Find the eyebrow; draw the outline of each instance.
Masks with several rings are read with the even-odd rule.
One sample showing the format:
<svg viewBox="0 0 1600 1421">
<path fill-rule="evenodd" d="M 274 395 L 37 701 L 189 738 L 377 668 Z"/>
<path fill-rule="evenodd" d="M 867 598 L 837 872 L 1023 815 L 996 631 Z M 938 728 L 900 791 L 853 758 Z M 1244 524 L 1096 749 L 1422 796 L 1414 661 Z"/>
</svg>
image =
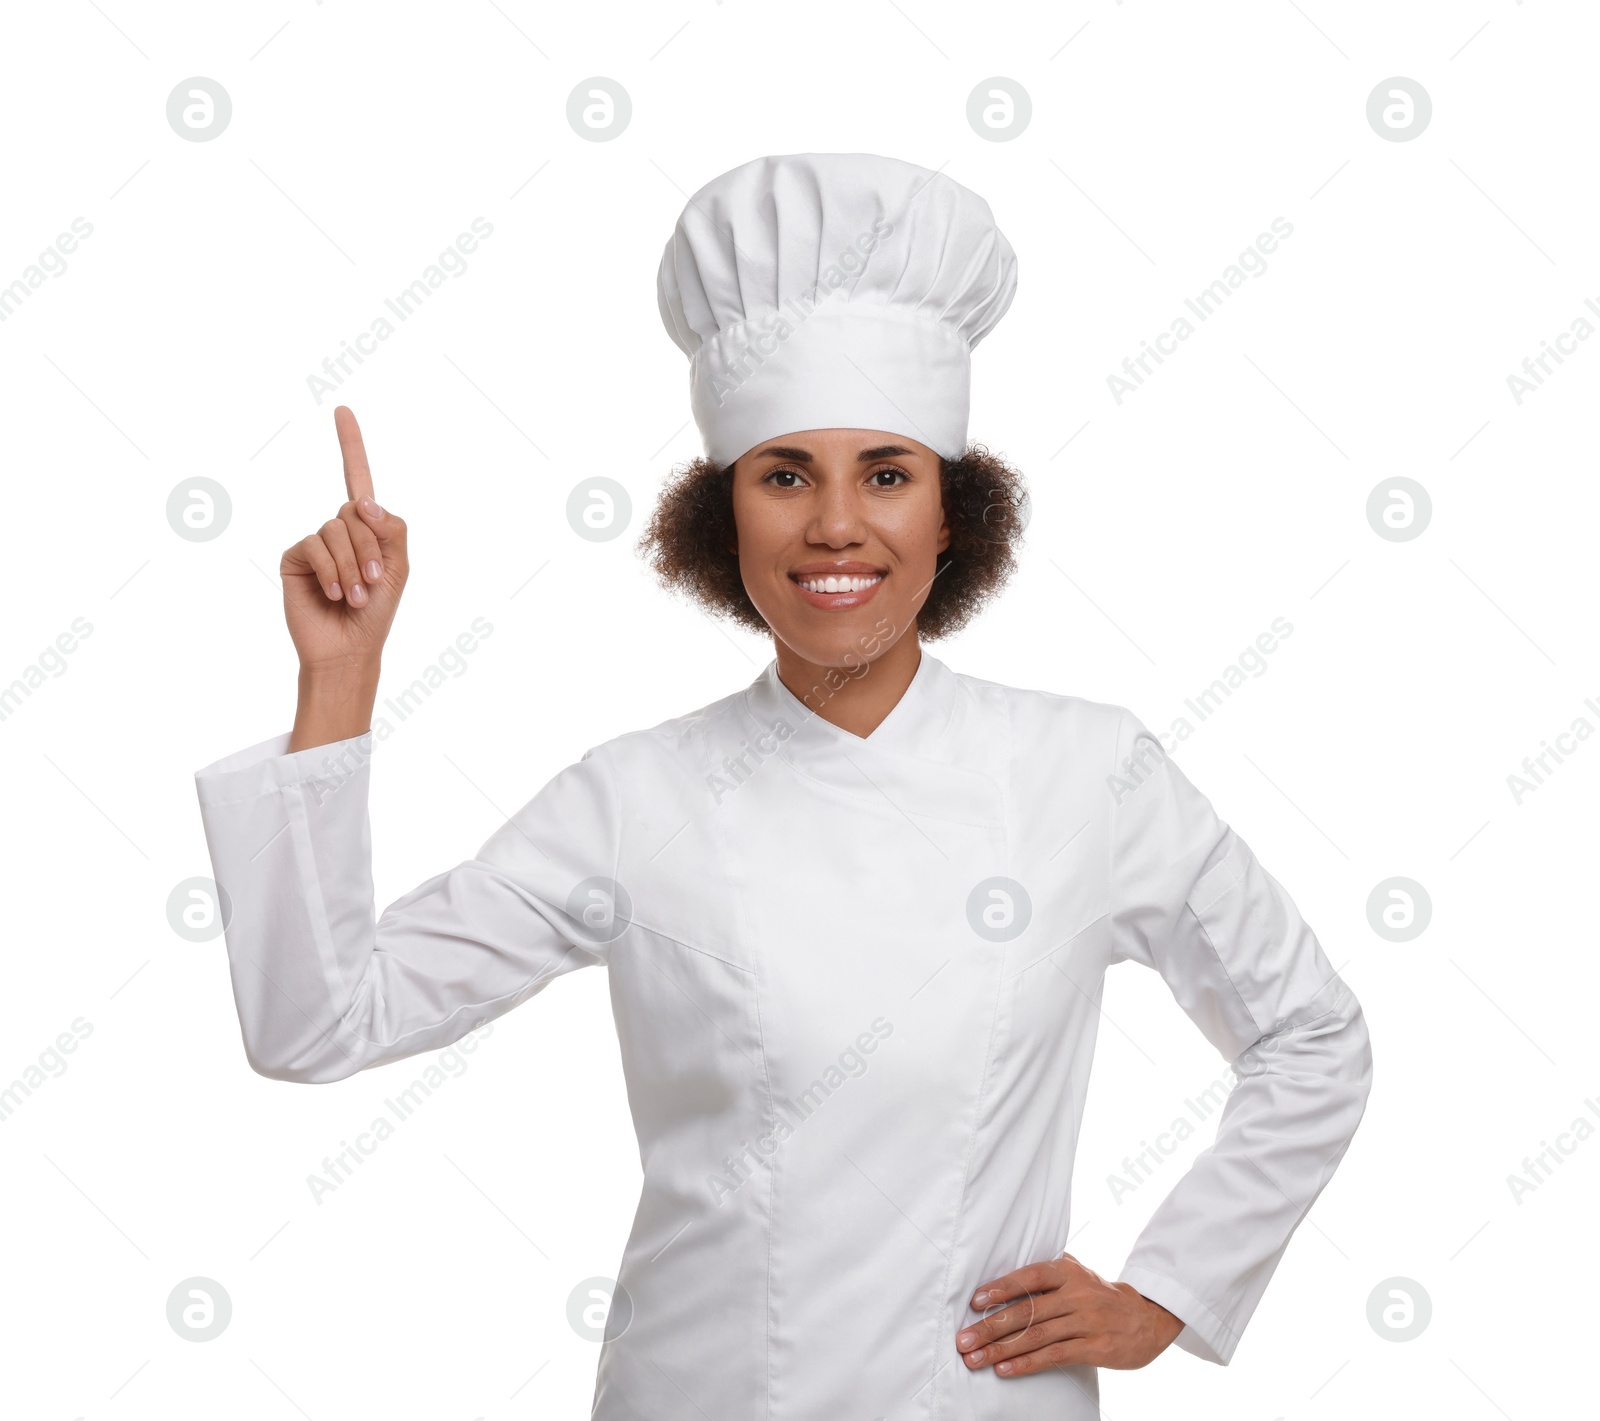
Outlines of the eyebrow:
<svg viewBox="0 0 1600 1421">
<path fill-rule="evenodd" d="M 805 463 L 813 462 L 813 456 L 806 450 L 784 446 L 771 446 L 758 452 L 754 458 L 772 458 Z M 869 462 L 884 458 L 911 454 L 912 450 L 903 446 L 891 444 L 859 451 L 858 462 Z"/>
</svg>

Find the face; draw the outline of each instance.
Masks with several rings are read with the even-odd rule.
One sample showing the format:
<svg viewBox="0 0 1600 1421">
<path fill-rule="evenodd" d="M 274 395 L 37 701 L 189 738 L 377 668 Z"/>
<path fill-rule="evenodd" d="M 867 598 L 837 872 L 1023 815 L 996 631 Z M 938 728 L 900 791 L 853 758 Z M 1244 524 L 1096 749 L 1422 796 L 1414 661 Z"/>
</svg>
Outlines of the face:
<svg viewBox="0 0 1600 1421">
<path fill-rule="evenodd" d="M 777 638 L 805 660 L 822 666 L 852 666 L 877 658 L 909 630 L 932 585 L 938 553 L 947 549 L 951 535 L 942 506 L 939 455 L 905 436 L 870 430 L 829 429 L 798 432 L 765 441 L 735 461 L 732 488 L 740 571 L 748 595 Z"/>
</svg>

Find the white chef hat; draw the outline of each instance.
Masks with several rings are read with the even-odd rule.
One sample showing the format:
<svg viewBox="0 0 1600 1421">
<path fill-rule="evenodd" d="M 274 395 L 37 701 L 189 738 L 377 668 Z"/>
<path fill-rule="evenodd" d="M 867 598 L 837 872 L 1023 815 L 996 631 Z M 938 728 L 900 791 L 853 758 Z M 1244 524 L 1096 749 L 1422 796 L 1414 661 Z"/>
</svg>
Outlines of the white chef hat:
<svg viewBox="0 0 1600 1421">
<path fill-rule="evenodd" d="M 658 302 L 667 331 L 690 358 L 691 403 L 709 458 L 722 467 L 776 434 L 823 428 L 877 429 L 909 436 L 951 459 L 964 453 L 969 405 L 970 351 L 1000 321 L 1015 294 L 1015 256 L 984 199 L 945 176 L 900 160 L 868 154 L 799 154 L 758 158 L 717 177 L 690 198 L 667 245 L 658 274 Z"/>
</svg>

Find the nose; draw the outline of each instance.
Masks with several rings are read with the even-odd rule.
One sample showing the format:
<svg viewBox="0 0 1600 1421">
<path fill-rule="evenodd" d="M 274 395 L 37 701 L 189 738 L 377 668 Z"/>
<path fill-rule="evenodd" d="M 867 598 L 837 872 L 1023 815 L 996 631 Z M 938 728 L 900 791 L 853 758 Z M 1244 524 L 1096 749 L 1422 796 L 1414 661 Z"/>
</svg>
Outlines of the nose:
<svg viewBox="0 0 1600 1421">
<path fill-rule="evenodd" d="M 834 472 L 819 481 L 812 517 L 807 528 L 808 541 L 837 549 L 864 541 L 865 523 L 858 493 L 848 473 Z"/>
</svg>

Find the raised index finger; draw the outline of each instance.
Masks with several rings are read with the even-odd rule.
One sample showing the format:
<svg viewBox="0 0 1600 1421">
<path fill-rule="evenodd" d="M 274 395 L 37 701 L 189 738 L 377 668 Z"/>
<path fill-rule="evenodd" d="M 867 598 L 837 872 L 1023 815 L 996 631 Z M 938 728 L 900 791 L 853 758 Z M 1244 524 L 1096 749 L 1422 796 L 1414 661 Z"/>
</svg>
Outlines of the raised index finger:
<svg viewBox="0 0 1600 1421">
<path fill-rule="evenodd" d="M 333 413 L 342 454 L 344 474 L 348 496 L 354 502 L 364 497 L 373 497 L 373 487 L 370 469 L 359 426 L 353 413 L 348 407 L 338 406 Z"/>
</svg>

